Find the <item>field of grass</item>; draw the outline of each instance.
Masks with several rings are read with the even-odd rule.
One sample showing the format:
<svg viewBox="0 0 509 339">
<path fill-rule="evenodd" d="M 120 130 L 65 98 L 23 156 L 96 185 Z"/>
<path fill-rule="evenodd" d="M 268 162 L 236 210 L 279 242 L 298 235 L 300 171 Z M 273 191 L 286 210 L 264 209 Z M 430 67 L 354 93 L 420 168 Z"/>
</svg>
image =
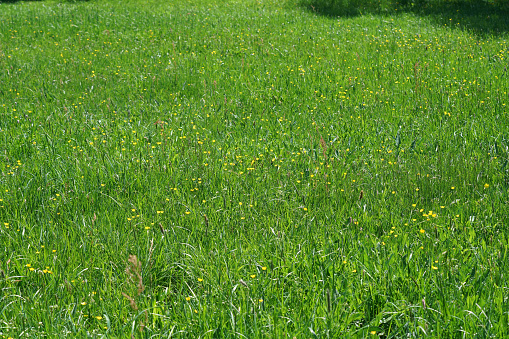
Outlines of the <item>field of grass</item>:
<svg viewBox="0 0 509 339">
<path fill-rule="evenodd" d="M 0 5 L 0 338 L 36 337 L 325 338 L 500 338 L 509 336 L 509 74 L 509 35 L 506 31 L 476 32 L 456 18 L 439 23 L 428 16 L 409 13 L 344 17 L 322 16 L 295 5 L 274 0 L 220 1 L 179 0 L 111 1 L 72 2 L 18 2 Z"/>
</svg>

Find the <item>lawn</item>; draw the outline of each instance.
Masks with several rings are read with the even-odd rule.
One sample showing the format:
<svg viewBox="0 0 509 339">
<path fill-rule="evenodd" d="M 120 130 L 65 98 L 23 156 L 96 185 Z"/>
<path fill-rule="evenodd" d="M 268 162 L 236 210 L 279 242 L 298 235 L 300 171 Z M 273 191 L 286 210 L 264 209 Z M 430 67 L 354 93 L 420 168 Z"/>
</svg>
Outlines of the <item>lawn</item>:
<svg viewBox="0 0 509 339">
<path fill-rule="evenodd" d="M 321 338 L 500 338 L 509 336 L 509 31 L 506 26 L 479 29 L 478 24 L 500 19 L 495 12 L 467 16 L 425 15 L 410 11 L 344 16 L 323 15 L 289 1 L 110 0 L 71 3 L 50 1 L 0 3 L 0 338 L 36 337 Z"/>
</svg>

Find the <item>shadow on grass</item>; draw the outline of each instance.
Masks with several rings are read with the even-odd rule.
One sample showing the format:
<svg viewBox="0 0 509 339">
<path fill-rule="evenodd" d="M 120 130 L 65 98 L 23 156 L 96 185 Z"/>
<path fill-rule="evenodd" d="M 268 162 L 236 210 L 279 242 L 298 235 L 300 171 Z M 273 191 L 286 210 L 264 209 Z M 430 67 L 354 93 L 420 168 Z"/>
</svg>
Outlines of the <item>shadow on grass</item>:
<svg viewBox="0 0 509 339">
<path fill-rule="evenodd" d="M 457 27 L 468 30 L 478 35 L 499 35 L 509 32 L 509 6 L 497 6 L 483 2 L 478 1 L 471 3 L 463 3 L 450 4 L 446 3 L 439 6 L 431 6 L 428 8 L 410 10 L 417 14 L 429 17 L 435 24 Z"/>
<path fill-rule="evenodd" d="M 420 16 L 427 17 L 433 22 L 439 25 L 445 26 L 445 25 L 470 31 L 478 35 L 497 35 L 504 34 L 509 32 L 509 2 L 503 3 L 497 5 L 482 1 L 457 1 L 453 2 L 441 1 L 434 3 L 430 1 L 421 1 L 421 5 L 404 0 L 395 5 L 387 2 L 384 8 L 378 4 L 372 5 L 371 1 L 360 2 L 360 6 L 354 6 L 355 1 L 329 0 L 310 0 L 301 2 L 301 6 L 319 15 L 334 17 L 349 17 L 364 14 L 372 14 L 391 15 L 399 13 L 413 13 Z"/>
</svg>

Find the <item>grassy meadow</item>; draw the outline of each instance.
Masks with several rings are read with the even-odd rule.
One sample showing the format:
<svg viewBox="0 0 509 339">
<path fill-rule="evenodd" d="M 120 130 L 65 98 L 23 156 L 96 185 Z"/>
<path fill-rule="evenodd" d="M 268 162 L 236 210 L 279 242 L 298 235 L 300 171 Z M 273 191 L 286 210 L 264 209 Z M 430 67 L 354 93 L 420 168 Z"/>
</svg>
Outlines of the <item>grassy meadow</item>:
<svg viewBox="0 0 509 339">
<path fill-rule="evenodd" d="M 409 11 L 336 17 L 315 12 L 294 3 L 272 0 L 220 1 L 179 0 L 107 1 L 69 3 L 52 1 L 0 3 L 0 338 L 51 337 L 170 338 L 509 338 L 509 31 L 506 25 L 497 30 L 474 30 L 476 22 L 493 22 L 496 14 L 462 17 L 428 16 Z"/>
</svg>

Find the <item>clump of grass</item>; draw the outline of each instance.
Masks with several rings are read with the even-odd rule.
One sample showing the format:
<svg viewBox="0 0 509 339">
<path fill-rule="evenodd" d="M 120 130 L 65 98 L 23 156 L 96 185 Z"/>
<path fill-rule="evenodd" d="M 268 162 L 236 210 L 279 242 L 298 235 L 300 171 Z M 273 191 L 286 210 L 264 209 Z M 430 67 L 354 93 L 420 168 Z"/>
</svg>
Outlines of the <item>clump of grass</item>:
<svg viewBox="0 0 509 339">
<path fill-rule="evenodd" d="M 135 312 L 139 310 L 138 305 L 136 301 L 140 296 L 145 289 L 145 286 L 143 285 L 142 270 L 142 264 L 135 255 L 130 255 L 128 261 L 128 265 L 126 269 L 126 273 L 128 278 L 127 287 L 131 290 L 135 289 L 135 292 L 132 291 L 128 293 L 122 291 L 122 295 L 129 301 L 130 308 Z M 139 327 L 139 331 L 143 332 L 145 325 L 148 321 L 147 309 L 142 312 L 145 320 L 140 322 Z"/>
</svg>

